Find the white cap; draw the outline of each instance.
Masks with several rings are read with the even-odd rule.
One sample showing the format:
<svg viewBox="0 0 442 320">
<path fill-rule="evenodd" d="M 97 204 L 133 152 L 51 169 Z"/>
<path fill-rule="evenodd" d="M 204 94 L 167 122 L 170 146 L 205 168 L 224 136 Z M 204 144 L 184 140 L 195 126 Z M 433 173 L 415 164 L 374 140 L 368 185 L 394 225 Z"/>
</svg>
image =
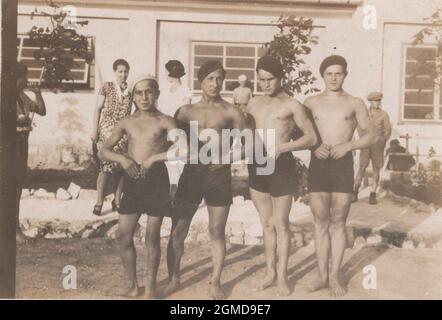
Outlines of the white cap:
<svg viewBox="0 0 442 320">
<path fill-rule="evenodd" d="M 141 81 L 146 80 L 152 80 L 158 83 L 156 77 L 150 74 L 138 74 L 140 75 L 136 75 L 132 80 L 129 87 L 129 91 L 133 96 L 133 91 L 136 84 Z"/>
<path fill-rule="evenodd" d="M 238 81 L 246 81 L 247 80 L 247 76 L 243 74 L 242 74 L 238 77 Z"/>
</svg>

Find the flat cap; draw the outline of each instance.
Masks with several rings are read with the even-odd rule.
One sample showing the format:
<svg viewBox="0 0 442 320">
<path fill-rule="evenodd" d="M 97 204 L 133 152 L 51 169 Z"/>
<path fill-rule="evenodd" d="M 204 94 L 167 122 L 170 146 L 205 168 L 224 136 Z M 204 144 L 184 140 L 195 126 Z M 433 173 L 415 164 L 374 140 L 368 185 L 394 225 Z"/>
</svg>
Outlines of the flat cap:
<svg viewBox="0 0 442 320">
<path fill-rule="evenodd" d="M 372 92 L 368 94 L 367 99 L 369 101 L 378 101 L 382 100 L 383 96 L 384 95 L 380 92 L 374 91 L 376 92 Z"/>
</svg>

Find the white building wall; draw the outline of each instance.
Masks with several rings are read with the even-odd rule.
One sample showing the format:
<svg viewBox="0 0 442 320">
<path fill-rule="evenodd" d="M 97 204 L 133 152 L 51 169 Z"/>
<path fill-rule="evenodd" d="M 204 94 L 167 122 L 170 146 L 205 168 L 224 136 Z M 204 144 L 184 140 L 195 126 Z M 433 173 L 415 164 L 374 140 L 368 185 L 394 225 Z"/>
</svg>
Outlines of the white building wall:
<svg viewBox="0 0 442 320">
<path fill-rule="evenodd" d="M 168 59 L 179 57 L 188 70 L 190 62 L 190 44 L 191 40 L 262 42 L 269 41 L 275 31 L 275 27 L 215 24 L 208 25 L 196 22 L 268 24 L 276 21 L 277 16 L 255 15 L 244 15 L 244 12 L 215 13 L 137 9 L 138 10 L 78 7 L 78 16 L 88 16 L 89 25 L 79 29 L 80 33 L 96 37 L 96 88 L 98 89 L 103 82 L 113 80 L 112 62 L 118 58 L 125 58 L 131 65 L 130 79 L 134 74 L 143 72 L 158 73 L 161 88 L 165 83 L 165 73 L 163 67 Z M 398 114 L 400 99 L 400 48 L 402 41 L 406 41 L 413 34 L 412 30 L 396 25 L 392 27 L 386 22 L 420 22 L 436 10 L 437 1 L 427 0 L 420 1 L 412 0 L 367 0 L 364 4 L 373 5 L 377 8 L 378 18 L 378 27 L 374 30 L 365 30 L 363 26 L 364 12 L 362 7 L 358 7 L 353 14 L 311 14 L 317 27 L 314 32 L 319 36 L 319 45 L 313 47 L 313 53 L 305 59 L 318 78 L 317 87 L 323 88 L 318 69 L 323 58 L 332 53 L 342 54 L 348 59 L 349 73 L 345 83 L 345 90 L 356 96 L 365 97 L 369 91 L 383 90 L 385 96 L 384 107 L 390 114 L 396 136 L 407 132 L 411 134 L 424 132 L 430 134 L 440 133 L 440 126 L 433 124 L 398 124 Z M 30 165 L 36 165 L 40 160 L 44 166 L 56 167 L 58 161 L 55 155 L 50 162 L 45 155 L 55 144 L 72 143 L 89 148 L 89 135 L 95 99 L 95 91 L 77 91 L 73 93 L 44 93 L 49 115 L 43 118 L 35 116 L 36 127 L 30 138 L 31 150 Z M 66 129 L 60 126 L 60 120 L 67 117 L 66 109 L 70 109 L 84 129 L 76 133 L 66 133 Z M 27 32 L 35 24 L 39 25 L 46 20 L 36 17 L 32 22 L 29 17 L 20 15 L 18 22 L 19 32 Z M 31 12 L 36 6 L 19 5 L 19 13 Z M 442 154 L 442 142 L 437 142 L 436 147 L 437 151 Z M 184 81 L 189 86 L 190 69 Z M 298 100 L 304 101 L 304 97 L 299 95 Z M 39 152 L 41 156 L 31 157 Z M 426 145 L 421 151 L 425 152 Z"/>
</svg>

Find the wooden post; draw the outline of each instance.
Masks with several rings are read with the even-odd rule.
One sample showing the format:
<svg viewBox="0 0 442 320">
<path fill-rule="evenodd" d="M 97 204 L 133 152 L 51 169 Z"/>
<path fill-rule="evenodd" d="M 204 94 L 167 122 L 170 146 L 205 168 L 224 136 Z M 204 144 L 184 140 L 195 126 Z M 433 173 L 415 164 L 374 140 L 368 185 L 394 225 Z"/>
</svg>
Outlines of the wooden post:
<svg viewBox="0 0 442 320">
<path fill-rule="evenodd" d="M 0 17 L 2 28 L 0 41 L 1 43 L 1 65 L 0 69 L 1 79 L 1 87 L 0 94 L 1 98 L 0 111 L 0 298 L 15 298 L 16 252 L 16 204 L 18 200 L 16 196 L 15 162 L 16 128 L 16 77 L 14 71 L 17 59 L 17 0 L 2 0 Z"/>
</svg>

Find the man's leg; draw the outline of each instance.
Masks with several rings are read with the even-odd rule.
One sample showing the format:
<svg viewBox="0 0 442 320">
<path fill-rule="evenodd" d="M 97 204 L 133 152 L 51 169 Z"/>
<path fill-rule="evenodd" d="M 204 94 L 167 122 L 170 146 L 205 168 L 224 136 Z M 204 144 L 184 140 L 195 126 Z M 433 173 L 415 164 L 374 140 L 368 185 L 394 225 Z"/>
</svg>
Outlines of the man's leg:
<svg viewBox="0 0 442 320">
<path fill-rule="evenodd" d="M 257 191 L 257 190 L 250 188 L 250 192 L 251 198 L 260 216 L 261 223 L 263 228 L 263 232 L 265 255 L 267 269 L 266 270 L 266 275 L 262 282 L 257 285 L 257 291 L 263 290 L 274 284 L 276 277 L 276 234 L 273 215 L 273 208 L 272 201 L 270 194 Z"/>
<path fill-rule="evenodd" d="M 280 296 L 285 296 L 289 295 L 291 291 L 288 285 L 287 270 L 290 247 L 289 216 L 292 204 L 293 195 L 286 195 L 288 196 L 272 197 L 273 209 L 276 231 L 278 259 L 278 270 L 277 274 L 278 280 L 278 287 L 277 294 Z"/>
<path fill-rule="evenodd" d="M 100 171 L 97 178 L 97 199 L 96 204 L 94 207 L 93 213 L 97 215 L 101 215 L 101 209 L 103 205 L 105 194 L 106 186 L 108 182 L 110 175 L 109 173 L 103 172 Z"/>
<path fill-rule="evenodd" d="M 330 210 L 331 194 L 323 192 L 310 192 L 310 204 L 314 218 L 314 228 L 315 248 L 318 266 L 318 276 L 309 286 L 309 290 L 313 292 L 322 289 L 328 285 L 328 271 L 330 248 L 330 236 L 329 232 L 330 220 Z"/>
<path fill-rule="evenodd" d="M 136 252 L 133 240 L 133 237 L 138 220 L 139 220 L 140 214 L 127 214 L 123 215 L 119 214 L 118 237 L 118 241 L 120 254 L 124 268 L 128 277 L 128 289 L 122 294 L 126 296 L 133 297 L 139 296 L 140 292 L 137 280 L 136 271 Z"/>
<path fill-rule="evenodd" d="M 356 202 L 358 199 L 358 193 L 363 180 L 365 175 L 367 166 L 360 166 L 355 179 L 354 188 L 353 200 L 351 201 Z"/>
<path fill-rule="evenodd" d="M 351 194 L 343 193 L 332 193 L 331 198 L 331 226 L 330 230 L 331 236 L 331 255 L 332 259 L 329 280 L 330 294 L 335 297 L 342 296 L 347 292 L 340 274 L 340 271 L 345 249 L 347 245 L 347 240 L 345 224 L 351 205 Z"/>
<path fill-rule="evenodd" d="M 116 178 L 117 184 L 116 189 L 114 195 L 114 202 L 117 208 L 117 210 L 120 205 L 122 195 L 124 180 L 124 174 L 120 173 L 116 173 L 115 180 Z"/>
<path fill-rule="evenodd" d="M 210 294 L 211 298 L 217 300 L 224 299 L 225 295 L 221 287 L 221 282 L 220 280 L 226 254 L 225 237 L 225 228 L 229 212 L 230 206 L 222 206 L 218 207 L 212 206 L 207 206 L 209 217 L 209 232 L 211 241 L 213 268 L 212 278 L 210 288 Z"/>
<path fill-rule="evenodd" d="M 163 217 L 158 217 L 148 216 L 146 228 L 146 232 L 145 241 L 147 249 L 147 280 L 146 285 L 145 298 L 150 299 L 157 297 L 156 286 L 156 282 L 158 269 L 160 261 L 161 254 L 160 241 L 160 233 Z"/>
<path fill-rule="evenodd" d="M 172 218 L 172 224 L 171 233 L 169 237 L 168 245 L 167 250 L 167 264 L 169 276 L 169 282 L 165 290 L 164 294 L 168 295 L 172 293 L 177 290 L 180 286 L 180 264 L 181 260 L 184 250 L 184 243 L 189 231 L 191 219 Z"/>
</svg>

